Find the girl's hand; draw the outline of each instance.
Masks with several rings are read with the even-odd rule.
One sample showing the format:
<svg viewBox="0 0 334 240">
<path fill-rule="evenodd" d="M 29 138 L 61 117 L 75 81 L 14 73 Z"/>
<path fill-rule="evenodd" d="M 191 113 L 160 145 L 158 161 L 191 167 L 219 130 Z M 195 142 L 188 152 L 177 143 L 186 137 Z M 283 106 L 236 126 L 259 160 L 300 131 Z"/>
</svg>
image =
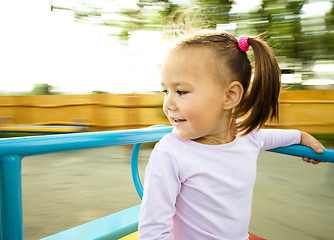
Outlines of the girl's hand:
<svg viewBox="0 0 334 240">
<path fill-rule="evenodd" d="M 323 150 L 322 150 L 324 147 L 319 141 L 309 134 L 305 132 L 301 131 L 300 130 L 301 136 L 301 140 L 300 144 L 306 146 L 310 147 L 311 148 L 317 153 L 323 153 Z M 316 164 L 320 163 L 320 161 L 315 160 L 304 157 L 302 160 L 309 163 Z"/>
</svg>

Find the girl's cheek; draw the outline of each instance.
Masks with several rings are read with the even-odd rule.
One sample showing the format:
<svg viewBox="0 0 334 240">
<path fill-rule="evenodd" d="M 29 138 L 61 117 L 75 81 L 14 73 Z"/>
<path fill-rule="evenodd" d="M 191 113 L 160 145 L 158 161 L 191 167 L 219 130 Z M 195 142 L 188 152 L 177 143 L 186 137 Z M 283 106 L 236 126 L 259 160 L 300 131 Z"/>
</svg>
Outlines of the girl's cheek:
<svg viewBox="0 0 334 240">
<path fill-rule="evenodd" d="M 165 107 L 164 105 L 163 107 L 163 113 L 164 113 L 167 118 L 168 116 L 168 112 Z"/>
<path fill-rule="evenodd" d="M 181 108 L 183 113 L 186 114 L 190 114 L 191 116 L 192 112 L 193 112 L 197 110 L 195 106 L 197 105 L 193 105 L 190 101 L 190 103 L 181 104 L 183 105 L 179 108 Z"/>
</svg>

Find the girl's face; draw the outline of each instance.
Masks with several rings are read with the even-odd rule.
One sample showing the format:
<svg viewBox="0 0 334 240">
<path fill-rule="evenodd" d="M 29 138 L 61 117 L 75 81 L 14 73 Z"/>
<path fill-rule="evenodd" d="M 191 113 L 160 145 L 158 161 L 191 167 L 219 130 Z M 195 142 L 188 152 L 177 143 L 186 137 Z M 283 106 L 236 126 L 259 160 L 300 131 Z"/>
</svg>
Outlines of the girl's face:
<svg viewBox="0 0 334 240">
<path fill-rule="evenodd" d="M 225 142 L 229 127 L 230 119 L 230 112 L 224 111 L 224 91 L 226 90 L 219 81 L 215 78 L 214 65 L 212 57 L 207 49 L 191 49 L 171 52 L 164 63 L 162 70 L 162 84 L 165 94 L 163 109 L 166 116 L 174 127 L 176 133 L 180 138 L 193 140 L 207 144 L 220 144 Z"/>
</svg>

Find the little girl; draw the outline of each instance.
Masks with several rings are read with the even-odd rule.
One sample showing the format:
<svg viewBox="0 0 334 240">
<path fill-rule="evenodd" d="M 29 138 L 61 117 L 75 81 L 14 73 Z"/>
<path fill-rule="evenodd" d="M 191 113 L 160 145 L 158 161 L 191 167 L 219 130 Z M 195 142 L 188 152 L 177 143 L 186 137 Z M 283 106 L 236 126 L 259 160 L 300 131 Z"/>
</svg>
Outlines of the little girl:
<svg viewBox="0 0 334 240">
<path fill-rule="evenodd" d="M 278 98 L 280 90 L 280 70 L 276 59 L 272 51 L 264 41 L 258 38 L 242 37 L 237 40 L 230 33 L 214 31 L 194 34 L 181 40 L 169 51 L 162 67 L 162 87 L 165 93 L 163 110 L 174 128 L 173 132 L 165 136 L 156 145 L 150 158 L 145 177 L 143 198 L 139 223 L 139 240 L 173 239 L 178 240 L 245 240 L 249 238 L 248 230 L 251 213 L 252 194 L 256 176 L 256 163 L 259 151 L 294 144 L 301 144 L 311 147 L 318 153 L 322 153 L 322 145 L 309 134 L 295 130 L 264 130 L 260 129 L 267 120 L 277 119 L 278 115 Z M 254 77 L 251 83 L 251 65 L 246 53 L 250 45 L 253 49 L 255 61 Z M 237 121 L 237 135 L 231 124 L 242 115 L 243 119 Z M 315 160 L 304 158 L 306 162 L 319 163 Z"/>
</svg>

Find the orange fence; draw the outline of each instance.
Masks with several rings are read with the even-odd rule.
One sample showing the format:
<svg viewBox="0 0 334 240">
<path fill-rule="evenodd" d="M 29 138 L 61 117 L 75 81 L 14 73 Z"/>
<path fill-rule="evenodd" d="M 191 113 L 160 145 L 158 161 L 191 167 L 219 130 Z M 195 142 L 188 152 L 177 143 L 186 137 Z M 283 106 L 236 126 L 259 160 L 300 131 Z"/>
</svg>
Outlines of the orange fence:
<svg viewBox="0 0 334 240">
<path fill-rule="evenodd" d="M 2 120 L 2 124 L 56 125 L 81 125 L 88 126 L 90 131 L 95 131 L 117 129 L 138 128 L 158 124 L 168 124 L 168 120 L 164 116 L 162 110 L 163 94 L 159 93 L 153 94 L 108 94 L 86 95 L 54 95 L 32 96 L 0 96 L 0 120 Z M 299 91 L 290 91 L 282 92 L 280 99 L 280 123 L 269 123 L 266 127 L 295 128 L 313 133 L 317 133 L 334 134 L 334 90 L 301 90 Z"/>
<path fill-rule="evenodd" d="M 269 127 L 291 129 L 299 129 L 314 134 L 334 134 L 334 90 L 298 90 L 294 91 L 286 91 L 281 93 L 280 100 L 280 116 L 279 123 L 273 123 L 266 125 Z"/>
<path fill-rule="evenodd" d="M 40 125 L 80 125 L 89 126 L 91 131 L 132 128 L 144 127 L 156 124 L 167 124 L 168 122 L 164 116 L 161 108 L 163 101 L 163 96 L 160 92 L 159 94 L 107 94 L 85 95 L 52 95 L 30 96 L 0 96 L 0 118 L 3 124 L 17 124 Z"/>
</svg>

